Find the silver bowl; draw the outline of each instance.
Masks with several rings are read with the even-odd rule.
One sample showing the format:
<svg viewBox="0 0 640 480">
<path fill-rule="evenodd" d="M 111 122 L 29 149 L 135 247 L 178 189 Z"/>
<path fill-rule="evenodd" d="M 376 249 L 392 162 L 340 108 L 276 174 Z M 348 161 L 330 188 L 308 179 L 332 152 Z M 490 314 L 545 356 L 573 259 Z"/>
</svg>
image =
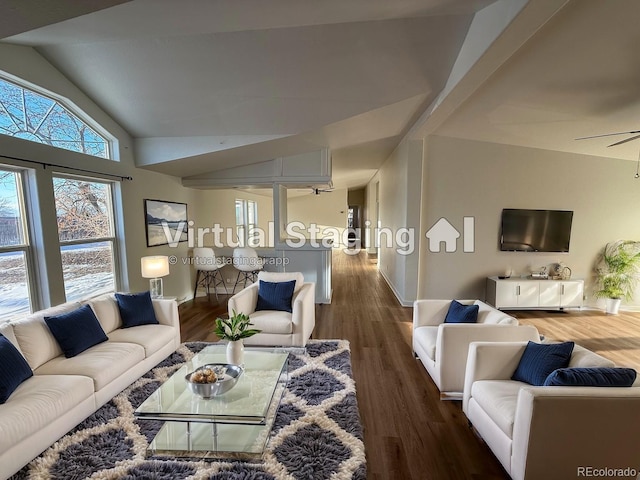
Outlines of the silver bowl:
<svg viewBox="0 0 640 480">
<path fill-rule="evenodd" d="M 205 399 L 224 394 L 234 387 L 239 379 L 243 372 L 243 368 L 238 365 L 218 363 L 204 365 L 189 373 L 185 376 L 185 380 L 191 392 Z M 207 368 L 212 369 L 216 374 L 218 378 L 216 382 L 212 383 L 197 383 L 190 380 L 192 374 Z"/>
</svg>

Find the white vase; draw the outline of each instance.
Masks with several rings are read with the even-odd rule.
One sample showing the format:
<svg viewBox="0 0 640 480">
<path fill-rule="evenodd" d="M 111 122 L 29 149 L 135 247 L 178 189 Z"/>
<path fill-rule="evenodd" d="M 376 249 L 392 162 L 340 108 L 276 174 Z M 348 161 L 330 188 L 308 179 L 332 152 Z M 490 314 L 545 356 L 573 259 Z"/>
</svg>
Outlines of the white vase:
<svg viewBox="0 0 640 480">
<path fill-rule="evenodd" d="M 617 315 L 619 311 L 619 308 L 621 303 L 621 299 L 617 299 L 607 298 L 605 304 L 606 302 L 606 313 L 609 314 Z"/>
<path fill-rule="evenodd" d="M 226 351 L 227 363 L 238 365 L 242 365 L 244 358 L 244 347 L 243 340 L 242 339 L 235 341 L 230 341 L 228 342 Z"/>
</svg>

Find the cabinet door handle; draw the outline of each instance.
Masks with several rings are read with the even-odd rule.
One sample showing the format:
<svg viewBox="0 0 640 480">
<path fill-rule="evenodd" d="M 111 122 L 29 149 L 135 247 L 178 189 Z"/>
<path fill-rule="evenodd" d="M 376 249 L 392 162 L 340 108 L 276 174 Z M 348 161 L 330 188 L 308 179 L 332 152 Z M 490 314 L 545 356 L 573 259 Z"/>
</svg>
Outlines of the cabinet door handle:
<svg viewBox="0 0 640 480">
<path fill-rule="evenodd" d="M 564 295 L 565 293 L 565 286 L 563 283 L 561 286 L 561 295 Z"/>
<path fill-rule="evenodd" d="M 520 295 L 520 285 L 517 285 L 516 294 L 516 295 Z"/>
</svg>

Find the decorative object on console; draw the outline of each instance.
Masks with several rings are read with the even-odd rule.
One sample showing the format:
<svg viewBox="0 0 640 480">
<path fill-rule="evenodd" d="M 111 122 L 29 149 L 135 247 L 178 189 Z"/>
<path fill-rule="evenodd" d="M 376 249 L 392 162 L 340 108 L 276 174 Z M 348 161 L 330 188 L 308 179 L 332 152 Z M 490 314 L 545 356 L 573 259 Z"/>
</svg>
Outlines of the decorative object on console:
<svg viewBox="0 0 640 480">
<path fill-rule="evenodd" d="M 214 332 L 220 339 L 230 341 L 227 345 L 227 361 L 232 364 L 241 365 L 243 361 L 244 353 L 244 348 L 243 339 L 254 335 L 262 331 L 258 329 L 250 329 L 251 324 L 249 316 L 242 313 L 236 313 L 234 309 L 229 319 L 216 318 Z"/>
<path fill-rule="evenodd" d="M 617 314 L 622 299 L 628 300 L 632 298 L 640 273 L 640 241 L 619 240 L 607 244 L 601 252 L 596 267 L 596 282 L 598 289 L 594 294 L 596 298 L 604 298 L 606 302 L 606 314 Z"/>
<path fill-rule="evenodd" d="M 547 279 L 549 276 L 546 266 L 542 266 L 538 271 L 531 271 L 531 275 L 530 273 L 531 278 L 538 279 Z"/>
<path fill-rule="evenodd" d="M 560 262 L 553 265 L 551 274 L 551 278 L 555 280 L 569 280 L 571 277 L 571 273 L 572 273 L 571 269 L 562 262 Z"/>
<path fill-rule="evenodd" d="M 162 277 L 169 275 L 169 261 L 168 256 L 157 255 L 159 256 L 147 256 L 141 258 L 141 269 L 142 277 L 150 279 L 150 292 L 152 298 L 163 298 L 163 292 Z"/>
</svg>

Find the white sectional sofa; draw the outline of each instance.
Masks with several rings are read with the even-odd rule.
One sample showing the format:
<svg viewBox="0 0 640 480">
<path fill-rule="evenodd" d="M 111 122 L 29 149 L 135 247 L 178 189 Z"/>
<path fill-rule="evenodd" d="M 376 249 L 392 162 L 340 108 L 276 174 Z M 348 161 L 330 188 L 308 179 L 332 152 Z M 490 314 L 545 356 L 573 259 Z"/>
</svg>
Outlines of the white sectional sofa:
<svg viewBox="0 0 640 480">
<path fill-rule="evenodd" d="M 540 338 L 537 329 L 532 326 L 520 326 L 517 319 L 478 300 L 458 300 L 463 305 L 479 305 L 477 323 L 444 323 L 452 300 L 428 299 L 414 301 L 413 320 L 413 351 L 423 364 L 441 393 L 441 399 L 462 399 L 465 371 L 469 344 L 474 341 L 524 341 L 529 340 L 539 342 Z"/>
<path fill-rule="evenodd" d="M 123 328 L 117 303 L 111 294 L 88 302 L 109 339 L 71 358 L 66 358 L 44 320 L 44 316 L 53 316 L 77 309 L 82 303 L 72 302 L 31 314 L 25 318 L 0 325 L 0 331 L 25 357 L 34 374 L 20 385 L 0 408 L 0 479 L 8 478 L 118 393 L 176 350 L 180 344 L 180 330 L 177 306 L 175 300 L 153 299 L 153 308 L 158 324 Z"/>
<path fill-rule="evenodd" d="M 516 480 L 556 480 L 593 476 L 611 479 L 613 475 L 604 474 L 586 475 L 587 468 L 604 469 L 640 469 L 640 391 L 638 379 L 633 387 L 534 386 L 511 379 L 526 347 L 527 342 L 473 342 L 470 347 L 464 389 L 463 410 L 470 422 L 489 447 L 511 477 Z M 568 367 L 614 367 L 612 362 L 575 344 Z"/>
</svg>

